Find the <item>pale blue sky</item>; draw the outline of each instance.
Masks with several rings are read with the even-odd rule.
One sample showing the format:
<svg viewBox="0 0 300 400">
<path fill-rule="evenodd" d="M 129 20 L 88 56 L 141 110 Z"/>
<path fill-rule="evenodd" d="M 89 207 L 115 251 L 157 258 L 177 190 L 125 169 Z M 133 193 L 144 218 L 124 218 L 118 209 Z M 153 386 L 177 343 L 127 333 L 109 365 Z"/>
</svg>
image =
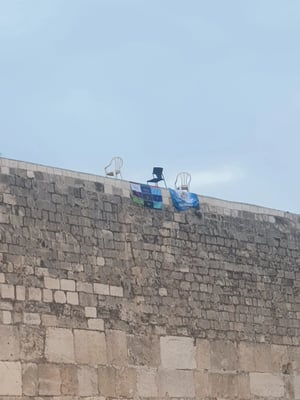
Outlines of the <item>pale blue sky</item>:
<svg viewBox="0 0 300 400">
<path fill-rule="evenodd" d="M 124 161 L 123 176 L 128 180 L 144 182 L 150 178 L 153 166 L 163 166 L 169 187 L 173 185 L 177 172 L 186 170 L 192 173 L 191 190 L 203 195 L 257 204 L 300 213 L 299 165 L 300 129 L 300 0 L 294 0 L 0 0 L 0 110 L 1 154 L 6 157 L 103 175 L 103 168 L 113 155 L 120 155 Z"/>
</svg>

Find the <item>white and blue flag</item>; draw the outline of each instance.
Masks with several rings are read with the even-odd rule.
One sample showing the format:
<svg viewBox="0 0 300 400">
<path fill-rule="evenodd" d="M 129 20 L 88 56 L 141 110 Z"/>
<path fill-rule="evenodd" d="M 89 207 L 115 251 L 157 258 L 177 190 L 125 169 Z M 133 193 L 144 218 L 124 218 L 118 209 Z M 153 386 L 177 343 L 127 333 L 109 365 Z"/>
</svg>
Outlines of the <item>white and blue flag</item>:
<svg viewBox="0 0 300 400">
<path fill-rule="evenodd" d="M 190 208 L 194 208 L 199 209 L 200 206 L 198 196 L 197 194 L 185 191 L 180 190 L 176 190 L 169 188 L 169 191 L 175 208 L 180 211 L 184 211 Z"/>
</svg>

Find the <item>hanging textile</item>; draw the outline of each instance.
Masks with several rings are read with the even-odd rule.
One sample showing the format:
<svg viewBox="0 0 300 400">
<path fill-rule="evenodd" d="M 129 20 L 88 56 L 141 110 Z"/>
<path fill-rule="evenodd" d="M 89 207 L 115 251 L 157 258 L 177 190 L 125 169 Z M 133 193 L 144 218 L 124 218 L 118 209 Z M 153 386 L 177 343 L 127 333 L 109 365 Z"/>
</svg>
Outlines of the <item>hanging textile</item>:
<svg viewBox="0 0 300 400">
<path fill-rule="evenodd" d="M 176 209 L 180 211 L 184 211 L 190 208 L 194 208 L 199 209 L 200 207 L 198 196 L 197 194 L 185 191 L 180 190 L 176 190 L 169 188 L 169 190 L 172 200 L 173 204 Z"/>
<path fill-rule="evenodd" d="M 148 185 L 131 182 L 130 184 L 131 190 L 131 197 L 134 202 L 145 207 L 156 209 L 162 209 L 162 193 L 160 188 Z"/>
</svg>

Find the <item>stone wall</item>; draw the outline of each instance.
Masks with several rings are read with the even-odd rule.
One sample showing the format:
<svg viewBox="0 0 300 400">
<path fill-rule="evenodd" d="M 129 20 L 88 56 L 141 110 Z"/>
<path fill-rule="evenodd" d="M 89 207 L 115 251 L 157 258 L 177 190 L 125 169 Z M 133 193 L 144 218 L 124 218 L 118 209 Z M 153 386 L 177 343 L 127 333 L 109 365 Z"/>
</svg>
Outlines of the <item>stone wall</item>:
<svg viewBox="0 0 300 400">
<path fill-rule="evenodd" d="M 0 400 L 32 399 L 189 399 L 300 399 L 300 216 L 245 204 L 232 203 L 201 196 L 202 218 L 192 210 L 184 213 L 175 212 L 164 189 L 164 210 L 158 211 L 142 208 L 130 202 L 128 182 L 4 159 L 0 159 Z"/>
</svg>

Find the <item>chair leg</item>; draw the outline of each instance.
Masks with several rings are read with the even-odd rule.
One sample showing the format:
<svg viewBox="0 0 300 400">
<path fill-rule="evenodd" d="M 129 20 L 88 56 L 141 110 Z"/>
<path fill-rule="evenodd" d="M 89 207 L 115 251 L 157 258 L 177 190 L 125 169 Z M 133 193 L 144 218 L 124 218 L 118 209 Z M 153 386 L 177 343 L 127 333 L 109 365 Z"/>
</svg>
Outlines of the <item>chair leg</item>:
<svg viewBox="0 0 300 400">
<path fill-rule="evenodd" d="M 167 189 L 167 185 L 164 177 L 163 175 L 163 179 L 165 186 L 166 190 Z"/>
</svg>

